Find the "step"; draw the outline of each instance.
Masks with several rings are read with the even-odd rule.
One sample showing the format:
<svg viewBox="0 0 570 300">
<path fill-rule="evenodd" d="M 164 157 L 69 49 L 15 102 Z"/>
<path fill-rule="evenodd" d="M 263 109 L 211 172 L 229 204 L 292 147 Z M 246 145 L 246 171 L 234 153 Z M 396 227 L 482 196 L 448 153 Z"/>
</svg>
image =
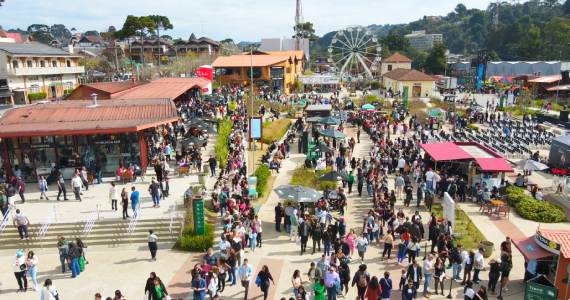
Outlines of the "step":
<svg viewBox="0 0 570 300">
<path fill-rule="evenodd" d="M 53 242 L 42 241 L 40 242 L 29 240 L 31 241 L 23 241 L 19 244 L 0 244 L 0 250 L 17 249 L 44 248 L 55 248 L 55 243 Z M 128 239 L 124 239 L 109 241 L 93 241 L 85 239 L 84 241 L 86 245 L 90 246 L 94 246 L 109 245 L 107 246 L 122 244 L 146 244 L 149 240 L 145 237 L 146 238 Z M 175 243 L 177 240 L 177 238 L 172 238 L 160 238 L 158 243 Z"/>
</svg>

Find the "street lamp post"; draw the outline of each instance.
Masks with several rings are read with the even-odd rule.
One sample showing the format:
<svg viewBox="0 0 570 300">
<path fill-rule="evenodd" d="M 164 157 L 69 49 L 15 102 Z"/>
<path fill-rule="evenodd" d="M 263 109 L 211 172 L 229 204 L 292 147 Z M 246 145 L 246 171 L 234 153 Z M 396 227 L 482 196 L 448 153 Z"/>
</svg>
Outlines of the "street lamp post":
<svg viewBox="0 0 570 300">
<path fill-rule="evenodd" d="M 157 25 L 157 32 L 158 40 L 157 38 L 158 44 L 158 61 L 157 65 L 158 67 L 158 75 L 160 79 L 161 59 L 161 51 L 160 32 L 160 28 L 163 28 L 163 24 L 161 20 Z"/>
</svg>

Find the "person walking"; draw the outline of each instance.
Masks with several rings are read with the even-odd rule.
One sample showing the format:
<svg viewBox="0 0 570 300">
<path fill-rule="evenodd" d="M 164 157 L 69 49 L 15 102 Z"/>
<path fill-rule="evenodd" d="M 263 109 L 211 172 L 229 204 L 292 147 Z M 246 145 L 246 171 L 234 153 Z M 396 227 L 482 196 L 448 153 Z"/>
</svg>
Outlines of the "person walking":
<svg viewBox="0 0 570 300">
<path fill-rule="evenodd" d="M 320 223 L 316 222 L 312 225 L 311 230 L 311 235 L 313 242 L 312 250 L 313 248 L 312 254 L 314 254 L 317 249 L 317 245 L 319 253 L 321 251 L 321 247 L 322 231 Z"/>
<path fill-rule="evenodd" d="M 38 258 L 33 251 L 29 251 L 27 255 L 26 261 L 27 271 L 32 281 L 33 285 L 33 289 L 34 291 L 38 291 L 37 275 L 38 269 L 37 265 L 38 263 Z"/>
<path fill-rule="evenodd" d="M 310 232 L 310 228 L 309 221 L 305 220 L 302 219 L 300 224 L 298 226 L 298 233 L 300 237 L 300 243 L 301 249 L 300 254 L 302 255 L 305 253 L 307 245 Z"/>
<path fill-rule="evenodd" d="M 442 288 L 441 289 L 441 295 L 444 295 L 444 282 L 446 278 L 445 269 L 445 265 L 440 257 L 439 257 L 435 259 L 434 270 L 434 274 L 433 276 L 435 281 L 434 282 L 435 293 L 437 296 L 438 292 L 438 287 Z"/>
<path fill-rule="evenodd" d="M 153 207 L 158 208 L 156 207 L 161 207 L 159 206 L 160 200 L 160 184 L 156 179 L 155 177 L 152 177 L 152 179 L 148 189 L 149 192 L 153 201 Z"/>
<path fill-rule="evenodd" d="M 394 239 L 393 235 L 391 230 L 388 230 L 386 235 L 383 240 L 384 244 L 384 246 L 382 254 L 382 258 L 383 260 L 387 253 L 387 258 L 389 261 L 391 253 L 393 247 Z"/>
<path fill-rule="evenodd" d="M 330 266 L 327 272 L 325 273 L 324 278 L 324 282 L 326 287 L 327 293 L 327 300 L 336 300 L 337 298 L 337 291 L 339 286 L 340 288 L 340 279 L 339 275 L 336 271 L 334 266 Z"/>
<path fill-rule="evenodd" d="M 68 242 L 66 241 L 65 237 L 59 235 L 57 245 L 59 257 L 60 260 L 62 273 L 66 273 L 66 264 L 68 256 L 69 250 Z"/>
<path fill-rule="evenodd" d="M 244 300 L 247 300 L 248 298 L 249 285 L 251 280 L 253 276 L 253 269 L 250 264 L 249 266 L 248 259 L 244 259 L 242 265 L 239 269 L 239 277 L 241 281 L 241 284 L 244 289 Z"/>
<path fill-rule="evenodd" d="M 414 287 L 416 291 L 419 287 L 422 277 L 422 269 L 418 264 L 416 260 L 414 259 L 411 265 L 408 266 L 407 277 L 408 282 L 412 282 L 414 286 Z"/>
<path fill-rule="evenodd" d="M 208 159 L 209 168 L 210 166 L 211 177 L 214 177 L 216 175 L 216 171 L 217 161 L 213 156 L 209 156 L 211 157 Z"/>
<path fill-rule="evenodd" d="M 109 198 L 111 202 L 111 209 L 117 211 L 118 194 L 118 189 L 115 184 L 115 182 L 111 182 L 111 185 L 109 191 Z"/>
<path fill-rule="evenodd" d="M 473 275 L 473 279 L 472 281 L 477 284 L 481 283 L 480 282 L 479 274 L 480 272 L 484 267 L 484 255 L 483 257 L 484 252 L 484 248 L 479 248 L 477 254 L 476 252 L 474 256 L 473 267 L 474 271 Z"/>
<path fill-rule="evenodd" d="M 370 281 L 366 290 L 364 297 L 365 300 L 375 300 L 380 299 L 382 293 L 381 286 L 377 277 L 373 276 Z"/>
<path fill-rule="evenodd" d="M 301 273 L 299 270 L 295 270 L 292 276 L 291 282 L 292 284 L 293 292 L 296 298 L 298 297 L 299 293 L 299 288 L 302 286 L 303 282 L 301 275 Z"/>
<path fill-rule="evenodd" d="M 24 193 L 25 193 L 26 186 L 25 182 L 21 176 L 19 176 L 16 183 L 16 187 L 21 200 L 22 200 L 22 203 L 25 203 L 25 197 Z"/>
<path fill-rule="evenodd" d="M 267 265 L 264 265 L 261 270 L 258 274 L 256 279 L 256 283 L 259 287 L 263 293 L 263 300 L 267 300 L 270 283 L 273 283 L 275 286 L 274 280 L 271 274 L 268 269 Z"/>
<path fill-rule="evenodd" d="M 381 299 L 384 300 L 390 300 L 391 296 L 391 292 L 393 287 L 392 285 L 392 281 L 390 277 L 390 272 L 386 271 L 383 278 L 381 278 L 379 282 L 381 287 Z"/>
<path fill-rule="evenodd" d="M 151 272 L 149 277 L 146 282 L 144 291 L 145 295 L 145 296 L 144 300 L 151 300 L 152 295 L 154 288 L 154 281 L 157 277 L 156 273 L 155 272 Z"/>
<path fill-rule="evenodd" d="M 488 285 L 487 287 L 491 294 L 491 295 L 495 295 L 496 286 L 501 274 L 501 268 L 500 263 L 494 258 L 490 260 L 489 267 L 489 280 Z"/>
<path fill-rule="evenodd" d="M 66 188 L 65 183 L 65 181 L 63 175 L 59 170 L 58 173 L 58 177 L 57 181 L 58 193 L 56 200 L 59 201 L 62 194 L 63 194 L 64 200 L 64 201 L 68 201 Z"/>
<path fill-rule="evenodd" d="M 284 209 L 281 203 L 277 203 L 279 204 L 275 207 L 275 228 L 277 232 L 281 232 L 281 224 L 284 214 Z"/>
<path fill-rule="evenodd" d="M 156 261 L 157 245 L 158 238 L 156 234 L 155 234 L 153 230 L 149 230 L 148 241 L 148 245 L 151 255 L 151 260 Z"/>
<path fill-rule="evenodd" d="M 14 274 L 16 278 L 19 288 L 18 292 L 26 292 L 28 283 L 26 275 L 27 274 L 27 270 L 26 259 L 22 250 L 18 250 L 16 253 L 15 262 L 14 260 L 13 268 Z"/>
<path fill-rule="evenodd" d="M 128 211 L 129 196 L 126 188 L 123 188 L 121 193 L 122 211 L 122 215 L 123 219 L 125 219 L 129 218 Z"/>
<path fill-rule="evenodd" d="M 139 193 L 133 185 L 131 188 L 130 201 L 131 199 L 131 205 L 133 213 L 133 217 L 137 218 L 140 209 L 139 206 Z"/>
<path fill-rule="evenodd" d="M 48 195 L 47 197 L 48 185 L 47 181 L 44 176 L 40 176 L 38 182 L 38 188 L 40 192 L 40 201 L 41 199 L 42 201 L 45 196 L 46 200 L 49 200 Z"/>
<path fill-rule="evenodd" d="M 410 281 L 409 280 L 407 285 L 402 292 L 402 300 L 414 300 L 416 299 L 417 289 L 413 282 Z"/>
<path fill-rule="evenodd" d="M 364 256 L 366 252 L 369 242 L 365 235 L 364 234 L 360 236 L 359 236 L 356 241 L 356 246 L 358 254 L 362 263 L 364 260 Z"/>
<path fill-rule="evenodd" d="M 40 300 L 59 300 L 59 295 L 57 290 L 53 285 L 52 280 L 48 278 L 48 279 L 45 280 L 44 285 L 40 292 Z"/>
<path fill-rule="evenodd" d="M 351 194 L 353 185 L 355 181 L 355 177 L 352 170 L 349 173 L 347 180 L 348 188 L 348 194 Z"/>
<path fill-rule="evenodd" d="M 424 284 L 423 293 L 424 297 L 428 297 L 429 295 L 429 287 L 435 271 L 434 264 L 435 263 L 433 254 L 429 254 L 423 263 L 423 270 Z"/>
<path fill-rule="evenodd" d="M 314 285 L 313 289 L 314 293 L 314 300 L 325 300 L 325 293 L 326 289 L 323 278 L 320 278 Z"/>
<path fill-rule="evenodd" d="M 73 190 L 74 195 L 76 200 L 82 201 L 81 196 L 81 188 L 83 184 L 82 180 L 81 179 L 77 173 L 76 173 L 71 181 L 71 183 Z"/>
<path fill-rule="evenodd" d="M 79 259 L 82 255 L 82 249 L 75 244 L 74 242 L 70 242 L 69 245 L 69 253 L 70 269 L 71 267 L 72 274 L 71 278 L 75 278 L 79 277 L 80 274 Z"/>
<path fill-rule="evenodd" d="M 159 277 L 154 278 L 154 286 L 151 290 L 151 300 L 162 300 L 167 298 L 168 294 L 168 293 L 163 283 Z"/>
<path fill-rule="evenodd" d="M 30 222 L 28 218 L 19 210 L 21 209 L 16 209 L 16 212 L 13 218 L 13 223 L 15 227 L 16 225 L 20 238 L 20 240 L 26 239 L 27 240 L 29 238 L 28 233 L 28 226 Z"/>
<path fill-rule="evenodd" d="M 357 299 L 360 300 L 364 300 L 364 297 L 368 286 L 370 281 L 370 275 L 367 271 L 367 267 L 365 264 L 361 264 L 358 271 L 354 274 L 351 285 L 352 287 L 357 286 Z"/>
</svg>

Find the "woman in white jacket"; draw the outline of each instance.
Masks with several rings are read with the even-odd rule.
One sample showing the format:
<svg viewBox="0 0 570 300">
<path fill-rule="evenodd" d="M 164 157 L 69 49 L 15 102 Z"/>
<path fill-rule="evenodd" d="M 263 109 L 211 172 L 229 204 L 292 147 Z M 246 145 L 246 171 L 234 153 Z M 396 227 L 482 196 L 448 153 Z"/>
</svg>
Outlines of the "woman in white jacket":
<svg viewBox="0 0 570 300">
<path fill-rule="evenodd" d="M 51 279 L 46 279 L 43 287 L 40 292 L 40 300 L 57 300 L 59 299 L 57 290 L 52 284 L 52 283 Z"/>
<path fill-rule="evenodd" d="M 119 196 L 117 187 L 116 187 L 114 182 L 111 182 L 111 186 L 109 190 L 109 199 L 111 200 L 112 210 L 118 211 L 117 210 L 117 203 Z"/>
</svg>

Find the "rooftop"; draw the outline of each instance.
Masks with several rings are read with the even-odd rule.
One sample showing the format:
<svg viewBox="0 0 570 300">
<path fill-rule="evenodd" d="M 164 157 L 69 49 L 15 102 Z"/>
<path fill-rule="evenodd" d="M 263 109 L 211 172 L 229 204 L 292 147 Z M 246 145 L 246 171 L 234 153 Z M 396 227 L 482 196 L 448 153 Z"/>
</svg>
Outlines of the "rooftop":
<svg viewBox="0 0 570 300">
<path fill-rule="evenodd" d="M 24 43 L 0 43 L 0 50 L 16 56 L 74 56 L 71 54 L 61 49 L 55 48 L 41 43 L 35 42 L 28 42 Z"/>
<path fill-rule="evenodd" d="M 570 257 L 570 231 L 564 230 L 553 230 L 540 228 L 539 231 L 541 235 L 556 243 L 560 244 L 561 248 L 560 251 L 563 256 L 567 258 Z"/>
<path fill-rule="evenodd" d="M 298 60 L 300 60 L 304 59 L 305 55 L 304 56 L 304 51 L 300 50 L 294 50 L 290 51 L 262 51 L 270 55 L 281 56 L 289 56 L 290 58 L 294 58 Z"/>
<path fill-rule="evenodd" d="M 111 96 L 114 99 L 149 99 L 164 98 L 173 100 L 187 92 L 189 90 L 195 88 L 201 89 L 207 87 L 209 80 L 202 78 L 163 78 L 128 89 Z"/>
<path fill-rule="evenodd" d="M 403 69 L 399 68 L 394 70 L 393 70 L 383 75 L 383 76 L 394 80 L 401 81 L 435 81 L 434 78 L 422 72 L 412 69 Z"/>
<path fill-rule="evenodd" d="M 129 80 L 128 81 L 106 82 L 101 82 L 85 84 L 84 85 L 107 93 L 112 94 L 127 90 L 136 87 L 140 85 L 145 84 L 145 82 L 137 82 Z"/>
<path fill-rule="evenodd" d="M 176 108 L 173 102 L 168 99 L 142 99 L 140 100 L 111 100 L 99 101 L 98 106 L 93 106 L 91 100 L 73 100 L 34 104 L 8 110 L 0 119 L 0 137 L 39 136 L 103 134 L 122 132 L 135 132 L 178 120 Z"/>
<path fill-rule="evenodd" d="M 216 59 L 211 65 L 216 68 L 225 67 L 264 67 L 273 65 L 288 60 L 289 58 L 288 56 L 268 55 L 243 55 L 221 56 Z"/>
<path fill-rule="evenodd" d="M 513 172 L 513 169 L 505 158 L 486 147 L 477 143 L 469 142 L 464 143 L 448 142 L 441 142 L 439 143 L 432 143 L 422 144 L 421 148 L 435 161 L 471 160 L 474 160 L 482 171 L 487 172 Z"/>
<path fill-rule="evenodd" d="M 386 58 L 381 62 L 390 63 L 411 63 L 412 61 L 411 59 L 406 56 L 397 52 Z"/>
</svg>

